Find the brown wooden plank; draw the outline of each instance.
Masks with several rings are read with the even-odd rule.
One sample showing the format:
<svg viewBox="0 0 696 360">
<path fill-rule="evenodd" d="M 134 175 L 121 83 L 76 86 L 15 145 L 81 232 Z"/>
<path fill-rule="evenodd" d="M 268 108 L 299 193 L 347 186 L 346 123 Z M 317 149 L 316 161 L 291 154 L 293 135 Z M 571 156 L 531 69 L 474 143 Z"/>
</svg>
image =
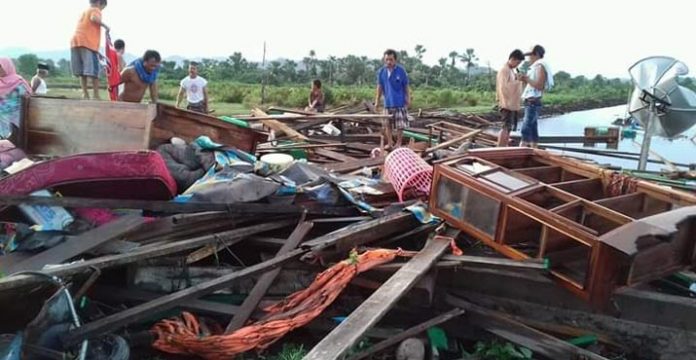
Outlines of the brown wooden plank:
<svg viewBox="0 0 696 360">
<path fill-rule="evenodd" d="M 340 359 L 356 343 L 363 334 L 377 323 L 399 299 L 407 293 L 416 283 L 437 261 L 449 247 L 450 240 L 444 237 L 437 237 L 427 242 L 420 252 L 399 270 L 331 332 L 318 343 L 303 359 L 308 360 Z"/>
<path fill-rule="evenodd" d="M 12 273 L 20 271 L 41 270 L 46 265 L 56 265 L 96 248 L 105 243 L 115 239 L 143 224 L 146 219 L 139 215 L 126 215 L 109 223 L 93 229 L 73 238 L 71 238 L 24 261 L 13 266 L 9 272 Z"/>
<path fill-rule="evenodd" d="M 315 149 L 313 150 L 315 154 L 321 156 L 331 159 L 343 162 L 349 162 L 357 160 L 356 158 L 342 154 L 342 153 L 337 152 L 326 149 Z"/>
<path fill-rule="evenodd" d="M 395 335 L 372 346 L 366 350 L 355 355 L 349 358 L 349 360 L 359 360 L 367 358 L 372 355 L 384 350 L 408 338 L 419 334 L 434 326 L 444 323 L 465 313 L 465 311 L 457 308 L 403 331 Z"/>
<path fill-rule="evenodd" d="M 179 241 L 155 246 L 142 247 L 126 254 L 105 256 L 77 263 L 49 269 L 42 271 L 46 274 L 63 277 L 80 273 L 93 267 L 100 269 L 119 266 L 139 261 L 195 248 L 220 241 L 231 243 L 240 241 L 249 236 L 282 228 L 291 224 L 291 221 L 277 221 L 269 223 L 245 227 L 237 229 Z M 28 284 L 41 282 L 46 280 L 32 276 L 20 275 L 0 278 L 0 290 L 12 288 Z"/>
<path fill-rule="evenodd" d="M 117 302 L 137 302 L 139 303 L 151 301 L 163 295 L 161 294 L 133 288 L 123 288 L 105 285 L 99 285 L 90 291 L 91 296 L 98 300 L 107 301 L 110 303 Z M 181 304 L 181 308 L 198 313 L 229 317 L 235 314 L 239 311 L 239 306 L 226 304 L 218 302 L 195 299 L 191 299 Z"/>
<path fill-rule="evenodd" d="M 327 170 L 342 173 L 350 172 L 356 170 L 362 169 L 363 167 L 367 167 L 378 166 L 383 165 L 386 158 L 384 155 L 379 157 L 366 159 L 361 159 L 348 162 L 337 163 L 321 165 Z"/>
<path fill-rule="evenodd" d="M 142 150 L 148 148 L 151 122 L 156 118 L 156 107 L 151 105 L 116 102 L 57 99 L 32 97 L 28 102 L 24 123 L 27 128 L 27 152 L 31 154 L 46 154 L 54 156 L 62 156 L 80 153 Z"/>
<path fill-rule="evenodd" d="M 229 323 L 225 331 L 226 333 L 230 333 L 244 326 L 274 281 L 281 271 L 281 268 L 276 268 L 262 275 L 258 280 L 249 294 L 246 298 L 233 318 Z M 275 255 L 280 256 L 286 254 L 297 247 L 313 227 L 313 223 L 302 221 L 295 229 L 282 247 Z"/>
<path fill-rule="evenodd" d="M 459 307 L 467 311 L 467 317 L 471 323 L 484 329 L 507 340 L 530 349 L 535 353 L 553 359 L 575 359 L 579 358 L 597 360 L 607 360 L 606 358 L 595 353 L 583 349 L 523 324 L 502 313 L 484 308 L 451 295 L 447 295 L 446 300 L 450 305 Z"/>
<path fill-rule="evenodd" d="M 252 153 L 255 151 L 257 142 L 265 140 L 265 136 L 251 129 L 241 127 L 228 123 L 209 115 L 193 112 L 162 104 L 157 104 L 157 116 L 152 125 L 149 146 L 153 148 L 161 144 L 166 143 L 173 137 L 178 137 L 190 142 L 202 135 L 208 136 L 215 142 L 234 147 L 241 150 Z"/>
<path fill-rule="evenodd" d="M 474 137 L 483 131 L 481 130 L 476 130 L 450 140 L 444 142 L 433 147 L 426 149 L 424 153 L 430 153 L 438 150 L 447 148 L 455 144 L 457 144 Z"/>
<path fill-rule="evenodd" d="M 393 223 L 399 221 L 405 216 L 412 217 L 412 215 L 402 213 L 370 221 L 351 225 L 325 235 L 306 243 L 303 247 L 261 263 L 253 265 L 241 270 L 172 294 L 166 295 L 149 302 L 83 325 L 82 327 L 75 329 L 67 335 L 64 342 L 68 344 L 76 344 L 84 339 L 108 333 L 125 325 L 145 319 L 155 313 L 173 308 L 190 299 L 194 299 L 212 292 L 226 288 L 235 281 L 266 272 L 293 260 L 311 251 L 320 251 L 335 245 L 344 240 L 359 237 L 361 242 L 370 242 L 391 234 L 402 229 L 394 229 Z M 260 226 L 266 226 L 278 224 L 265 224 Z M 212 240 L 217 241 L 217 235 Z"/>
<path fill-rule="evenodd" d="M 274 120 L 274 117 L 269 117 L 266 113 L 259 109 L 253 109 L 252 113 L 256 120 L 259 120 L 267 127 L 278 132 L 276 135 L 278 137 L 285 135 L 292 139 L 303 140 L 307 140 L 307 137 L 295 130 L 289 126 L 284 124 L 280 121 Z"/>
<path fill-rule="evenodd" d="M 0 204 L 5 205 L 20 205 L 18 204 L 57 206 L 70 208 L 74 207 L 120 209 L 133 209 L 172 213 L 195 213 L 217 211 L 232 214 L 301 214 L 305 212 L 311 215 L 323 215 L 350 216 L 355 214 L 355 210 L 350 208 L 318 206 L 302 206 L 243 203 L 218 204 L 214 203 L 194 202 L 180 203 L 169 201 L 114 199 L 77 198 L 67 197 L 48 197 L 27 195 L 29 196 L 0 196 Z"/>
</svg>

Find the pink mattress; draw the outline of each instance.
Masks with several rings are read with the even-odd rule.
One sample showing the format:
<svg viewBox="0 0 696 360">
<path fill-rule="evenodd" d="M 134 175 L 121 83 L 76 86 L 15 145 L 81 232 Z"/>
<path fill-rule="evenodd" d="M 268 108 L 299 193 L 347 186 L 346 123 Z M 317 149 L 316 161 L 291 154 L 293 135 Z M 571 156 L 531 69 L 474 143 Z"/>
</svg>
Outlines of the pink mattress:
<svg viewBox="0 0 696 360">
<path fill-rule="evenodd" d="M 50 189 L 60 192 L 64 196 L 121 199 L 167 200 L 176 195 L 177 186 L 159 153 L 152 151 L 131 151 L 127 152 L 92 153 L 69 156 L 38 163 L 24 170 L 0 180 L 0 195 L 27 195 L 37 190 Z"/>
</svg>

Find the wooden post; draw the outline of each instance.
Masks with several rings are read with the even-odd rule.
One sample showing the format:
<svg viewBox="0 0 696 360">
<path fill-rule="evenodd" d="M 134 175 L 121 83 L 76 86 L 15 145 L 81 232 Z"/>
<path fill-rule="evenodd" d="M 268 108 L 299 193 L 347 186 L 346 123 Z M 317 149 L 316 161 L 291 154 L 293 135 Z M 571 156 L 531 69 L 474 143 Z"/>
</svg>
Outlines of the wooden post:
<svg viewBox="0 0 696 360">
<path fill-rule="evenodd" d="M 364 302 L 345 320 L 330 333 L 305 356 L 303 360 L 314 360 L 339 359 L 358 341 L 363 334 L 378 322 L 400 298 L 406 294 L 417 282 L 437 261 L 449 247 L 450 241 L 445 237 L 430 239 L 421 251 L 397 272 Z"/>
</svg>

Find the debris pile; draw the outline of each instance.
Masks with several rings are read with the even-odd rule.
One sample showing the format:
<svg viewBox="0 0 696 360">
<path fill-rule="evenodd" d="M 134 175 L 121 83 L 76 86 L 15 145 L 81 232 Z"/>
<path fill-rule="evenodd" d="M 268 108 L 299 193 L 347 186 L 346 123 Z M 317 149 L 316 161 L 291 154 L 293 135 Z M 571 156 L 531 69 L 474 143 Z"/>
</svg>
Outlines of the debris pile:
<svg viewBox="0 0 696 360">
<path fill-rule="evenodd" d="M 182 356 L 209 359 L 231 359 L 238 355 L 275 351 L 291 342 L 302 344 L 304 359 L 491 358 L 495 352 L 513 358 L 566 359 L 689 359 L 696 353 L 696 275 L 690 271 L 696 261 L 696 196 L 540 150 L 521 148 L 496 148 L 496 123 L 480 117 L 436 110 L 415 112 L 401 147 L 390 149 L 381 132 L 383 117 L 366 103 L 343 107 L 321 114 L 275 108 L 253 110 L 250 114 L 218 118 L 165 106 L 31 98 L 24 120 L 24 134 L 17 145 L 3 141 L 2 150 L 0 266 L 0 359 L 116 359 Z"/>
</svg>

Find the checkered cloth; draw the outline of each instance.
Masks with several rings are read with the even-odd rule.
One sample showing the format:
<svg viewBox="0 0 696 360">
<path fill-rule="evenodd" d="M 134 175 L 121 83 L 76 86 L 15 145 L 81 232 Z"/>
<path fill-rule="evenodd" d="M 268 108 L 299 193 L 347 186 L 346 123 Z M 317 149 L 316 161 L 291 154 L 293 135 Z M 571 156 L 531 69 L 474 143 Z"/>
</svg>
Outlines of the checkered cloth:
<svg viewBox="0 0 696 360">
<path fill-rule="evenodd" d="M 392 116 L 389 119 L 389 124 L 392 129 L 404 129 L 409 127 L 408 110 L 404 107 L 398 107 L 394 108 L 386 108 L 385 113 Z"/>
</svg>

